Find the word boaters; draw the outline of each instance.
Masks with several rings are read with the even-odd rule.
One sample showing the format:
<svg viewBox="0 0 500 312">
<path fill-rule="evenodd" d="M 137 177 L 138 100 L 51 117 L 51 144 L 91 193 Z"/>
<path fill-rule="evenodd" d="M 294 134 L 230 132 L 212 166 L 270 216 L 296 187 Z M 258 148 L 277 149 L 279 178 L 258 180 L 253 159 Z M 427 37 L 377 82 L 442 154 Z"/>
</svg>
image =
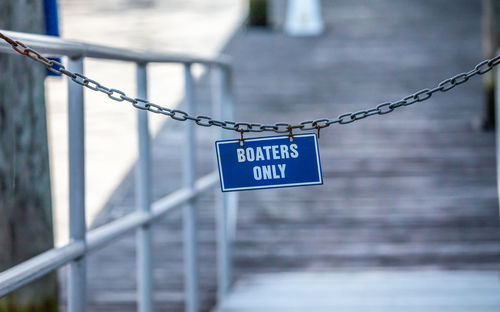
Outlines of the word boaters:
<svg viewBox="0 0 500 312">
<path fill-rule="evenodd" d="M 235 191 L 270 188 L 312 185 L 323 184 L 317 139 L 315 134 L 302 134 L 294 136 L 292 141 L 288 136 L 281 136 L 245 139 L 243 144 L 238 140 L 225 140 L 216 142 L 217 157 L 222 191 Z"/>
</svg>

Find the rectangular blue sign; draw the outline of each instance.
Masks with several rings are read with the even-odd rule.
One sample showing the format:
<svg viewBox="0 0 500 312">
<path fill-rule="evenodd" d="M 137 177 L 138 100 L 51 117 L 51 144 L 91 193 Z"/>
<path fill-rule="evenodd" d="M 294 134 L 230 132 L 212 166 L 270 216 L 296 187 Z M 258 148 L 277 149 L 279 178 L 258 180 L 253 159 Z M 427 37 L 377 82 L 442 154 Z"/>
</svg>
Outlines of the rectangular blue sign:
<svg viewBox="0 0 500 312">
<path fill-rule="evenodd" d="M 280 136 L 245 139 L 242 147 L 239 140 L 225 140 L 216 142 L 216 150 L 222 192 L 284 187 L 315 185 L 323 184 L 319 152 L 316 134 L 294 134 L 292 142 L 288 136 Z"/>
</svg>

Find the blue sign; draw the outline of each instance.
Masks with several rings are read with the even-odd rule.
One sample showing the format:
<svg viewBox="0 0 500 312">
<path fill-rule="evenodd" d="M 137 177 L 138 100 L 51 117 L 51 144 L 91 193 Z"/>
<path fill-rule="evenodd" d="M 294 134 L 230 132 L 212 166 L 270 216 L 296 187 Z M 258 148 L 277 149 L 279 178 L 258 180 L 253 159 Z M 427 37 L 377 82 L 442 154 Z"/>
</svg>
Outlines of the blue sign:
<svg viewBox="0 0 500 312">
<path fill-rule="evenodd" d="M 280 136 L 245 139 L 242 147 L 239 140 L 225 140 L 216 142 L 216 148 L 221 187 L 223 192 L 271 188 L 314 185 L 323 184 L 319 152 L 316 134 L 294 134 L 292 142 L 288 136 Z"/>
</svg>

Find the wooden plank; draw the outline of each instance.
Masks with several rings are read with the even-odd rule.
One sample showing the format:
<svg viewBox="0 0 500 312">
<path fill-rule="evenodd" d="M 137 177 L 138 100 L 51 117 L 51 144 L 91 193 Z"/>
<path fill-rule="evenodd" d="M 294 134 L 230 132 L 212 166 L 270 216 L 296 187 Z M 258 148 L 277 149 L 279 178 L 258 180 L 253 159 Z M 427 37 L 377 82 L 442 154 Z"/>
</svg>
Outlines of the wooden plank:
<svg viewBox="0 0 500 312">
<path fill-rule="evenodd" d="M 243 278 L 237 283 L 232 292 L 217 312 L 266 311 L 337 311 L 341 312 L 361 310 L 366 311 L 493 311 L 500 308 L 500 286 L 497 274 L 492 272 L 465 272 L 461 271 L 447 272 L 420 272 L 412 271 L 397 272 L 380 271 L 376 272 L 324 273 L 286 273 L 251 275 Z"/>
</svg>

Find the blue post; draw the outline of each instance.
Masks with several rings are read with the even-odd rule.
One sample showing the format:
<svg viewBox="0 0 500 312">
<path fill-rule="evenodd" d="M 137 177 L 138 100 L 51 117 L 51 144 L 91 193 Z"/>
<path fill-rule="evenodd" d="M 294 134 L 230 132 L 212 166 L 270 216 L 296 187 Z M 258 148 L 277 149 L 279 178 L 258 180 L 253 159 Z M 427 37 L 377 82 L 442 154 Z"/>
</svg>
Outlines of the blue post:
<svg viewBox="0 0 500 312">
<path fill-rule="evenodd" d="M 57 0 L 44 0 L 44 6 L 45 28 L 45 32 L 47 35 L 60 37 L 59 26 L 58 11 Z M 62 76 L 59 74 L 57 74 L 51 71 L 47 70 L 47 75 L 52 76 Z M 49 57 L 49 59 L 54 60 L 60 63 L 61 59 L 59 58 Z"/>
</svg>

